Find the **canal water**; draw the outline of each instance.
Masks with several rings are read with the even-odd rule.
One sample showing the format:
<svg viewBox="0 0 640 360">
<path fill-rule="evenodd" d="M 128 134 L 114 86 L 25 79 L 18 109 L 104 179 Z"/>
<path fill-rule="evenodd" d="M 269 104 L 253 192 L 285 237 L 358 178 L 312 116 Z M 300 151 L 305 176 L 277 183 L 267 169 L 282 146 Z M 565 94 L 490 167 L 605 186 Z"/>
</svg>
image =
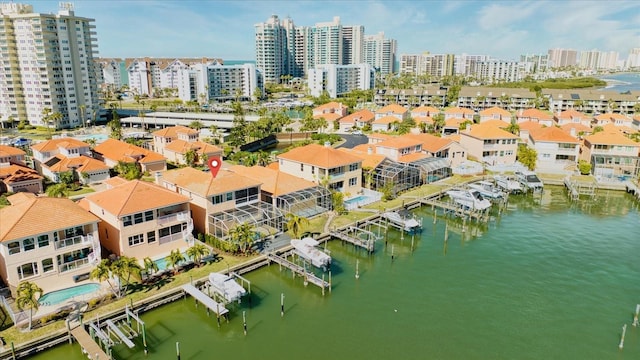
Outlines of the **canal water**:
<svg viewBox="0 0 640 360">
<path fill-rule="evenodd" d="M 424 208 L 417 212 L 423 216 L 424 232 L 418 237 L 400 239 L 398 232 L 390 232 L 387 245 L 379 241 L 375 255 L 368 256 L 362 251 L 334 240 L 328 245 L 334 259 L 332 293 L 322 296 L 320 289 L 311 285 L 305 288 L 301 280 L 275 265 L 247 274 L 253 293 L 251 304 L 246 301 L 232 309 L 229 321 L 218 326 L 214 315 L 208 316 L 202 306 L 196 308 L 193 298 L 181 300 L 145 314 L 150 350 L 147 359 L 176 359 L 176 342 L 180 343 L 181 359 L 241 358 L 282 359 L 560 359 L 640 359 L 640 329 L 631 326 L 633 312 L 640 299 L 640 248 L 638 203 L 622 192 L 604 192 L 595 199 L 572 203 L 560 187 L 548 187 L 542 196 L 512 196 L 505 210 L 484 226 L 470 226 L 463 230 L 460 222 L 439 217 L 434 225 L 432 209 Z M 77 346 L 61 345 L 32 359 L 83 359 Z M 120 344 L 115 351 L 116 359 L 145 359 L 140 346 L 131 351 Z M 623 351 L 618 348 L 622 327 L 628 325 Z M 243 336 L 242 311 L 246 311 L 248 335 Z M 285 315 L 280 315 L 280 297 L 284 293 Z M 354 278 L 357 260 L 359 265 L 359 279 Z M 445 226 L 449 237 L 445 243 Z"/>
</svg>

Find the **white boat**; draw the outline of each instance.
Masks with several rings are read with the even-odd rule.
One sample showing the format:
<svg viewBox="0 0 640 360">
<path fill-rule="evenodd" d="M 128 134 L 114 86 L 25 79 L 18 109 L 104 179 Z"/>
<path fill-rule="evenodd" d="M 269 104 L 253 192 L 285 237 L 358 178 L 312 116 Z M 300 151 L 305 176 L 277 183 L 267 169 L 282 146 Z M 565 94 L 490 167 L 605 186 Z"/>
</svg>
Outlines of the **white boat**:
<svg viewBox="0 0 640 360">
<path fill-rule="evenodd" d="M 477 190 L 450 190 L 445 192 L 450 197 L 457 203 L 469 209 L 476 210 L 484 210 L 492 206 L 491 202 L 483 197 Z"/>
<path fill-rule="evenodd" d="M 331 256 L 316 247 L 320 244 L 315 239 L 308 237 L 306 237 L 301 239 L 292 239 L 290 244 L 294 247 L 294 251 L 301 257 L 309 261 L 312 265 L 317 267 L 326 269 L 330 267 L 331 261 Z"/>
<path fill-rule="evenodd" d="M 422 225 L 409 211 L 405 209 L 401 209 L 401 210 L 385 212 L 381 215 L 390 221 L 395 223 L 403 227 L 406 232 L 412 233 L 421 230 Z"/>
<path fill-rule="evenodd" d="M 544 186 L 542 181 L 538 177 L 536 173 L 532 171 L 524 170 L 526 171 L 515 171 L 515 175 L 521 183 L 526 185 L 526 186 L 534 191 L 542 191 Z"/>
<path fill-rule="evenodd" d="M 506 192 L 510 194 L 518 193 L 522 192 L 522 187 L 518 181 L 509 178 L 509 177 L 501 175 L 495 175 L 494 178 L 497 186 Z"/>
<path fill-rule="evenodd" d="M 215 292 L 221 296 L 228 302 L 238 301 L 243 296 L 248 292 L 244 289 L 241 285 L 237 283 L 233 277 L 220 273 L 209 273 L 209 281 L 211 285 L 211 289 Z"/>
<path fill-rule="evenodd" d="M 507 195 L 496 187 L 492 182 L 486 181 L 479 181 L 468 185 L 470 189 L 476 190 L 484 197 L 490 199 L 502 199 Z"/>
</svg>

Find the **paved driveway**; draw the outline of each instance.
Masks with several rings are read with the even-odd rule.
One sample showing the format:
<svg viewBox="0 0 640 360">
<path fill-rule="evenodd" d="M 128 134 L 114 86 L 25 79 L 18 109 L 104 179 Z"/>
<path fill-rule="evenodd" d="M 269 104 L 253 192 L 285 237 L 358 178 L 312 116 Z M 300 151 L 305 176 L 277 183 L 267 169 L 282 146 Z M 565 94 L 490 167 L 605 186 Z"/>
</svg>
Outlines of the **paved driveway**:
<svg viewBox="0 0 640 360">
<path fill-rule="evenodd" d="M 343 147 L 344 148 L 350 148 L 350 149 L 358 145 L 364 144 L 368 143 L 368 137 L 364 135 L 343 134 L 339 135 L 344 139 L 345 139 L 345 142 L 339 146 L 337 147 L 339 148 Z"/>
</svg>

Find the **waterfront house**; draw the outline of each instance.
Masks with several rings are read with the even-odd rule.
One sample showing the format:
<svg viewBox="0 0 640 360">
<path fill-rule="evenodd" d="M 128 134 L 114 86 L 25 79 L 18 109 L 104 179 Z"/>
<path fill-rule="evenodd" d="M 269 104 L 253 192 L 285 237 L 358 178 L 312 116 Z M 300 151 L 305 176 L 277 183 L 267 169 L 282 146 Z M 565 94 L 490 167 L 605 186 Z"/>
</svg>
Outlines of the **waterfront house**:
<svg viewBox="0 0 640 360">
<path fill-rule="evenodd" d="M 346 132 L 352 129 L 362 129 L 365 125 L 369 124 L 373 121 L 375 116 L 374 113 L 367 109 L 364 109 L 353 113 L 342 118 L 338 120 L 340 125 L 339 132 Z"/>
<path fill-rule="evenodd" d="M 102 245 L 110 253 L 119 256 L 127 256 L 136 258 L 141 262 L 146 256 L 155 259 L 166 257 L 172 250 L 178 249 L 183 252 L 192 242 L 192 236 L 193 224 L 190 212 L 189 197 L 177 193 L 151 183 L 137 180 L 130 181 L 122 180 L 108 182 L 108 189 L 97 193 L 90 194 L 81 200 L 79 204 L 84 208 L 102 220 L 99 225 L 99 234 Z"/>
<path fill-rule="evenodd" d="M 361 169 L 362 159 L 358 157 L 338 150 L 333 148 L 328 144 L 324 146 L 315 144 L 308 145 L 296 148 L 277 156 L 279 166 L 279 170 L 284 172 L 324 186 L 331 189 L 345 193 L 354 194 L 358 193 L 361 189 L 362 167 Z"/>
<path fill-rule="evenodd" d="M 48 140 L 32 145 L 31 147 L 33 155 L 35 169 L 40 173 L 44 175 L 43 170 L 43 164 L 54 157 L 60 155 L 59 158 L 73 158 L 83 156 L 91 157 L 92 155 L 90 145 L 77 139 L 66 137 L 68 138 L 61 138 Z M 54 177 L 50 180 L 57 182 L 57 178 Z M 52 176 L 51 173 L 45 176 Z"/>
<path fill-rule="evenodd" d="M 513 164 L 516 159 L 518 136 L 510 133 L 490 123 L 468 126 L 464 131 L 460 133 L 460 143 L 468 152 L 468 157 L 473 157 L 479 161 L 492 165 L 502 164 L 509 165 Z"/>
<path fill-rule="evenodd" d="M 15 296 L 15 289 L 21 281 L 31 281 L 47 292 L 67 287 L 75 283 L 79 275 L 88 274 L 92 267 L 100 261 L 101 249 L 98 237 L 98 228 L 99 218 L 87 212 L 71 200 L 64 198 L 37 197 L 28 193 L 20 193 L 7 197 L 11 205 L 0 209 L 0 276 Z"/>
<path fill-rule="evenodd" d="M 591 124 L 591 118 L 585 114 L 575 110 L 570 109 L 557 113 L 554 117 L 557 125 L 562 126 L 568 124 L 581 124 L 590 128 Z"/>
<path fill-rule="evenodd" d="M 15 164 L 26 165 L 25 161 L 26 153 L 22 150 L 16 147 L 5 145 L 0 145 L 0 164 L 8 164 L 13 163 Z"/>
<path fill-rule="evenodd" d="M 551 127 L 532 129 L 529 132 L 529 137 L 528 146 L 536 150 L 537 154 L 536 169 L 541 172 L 556 173 L 566 171 L 574 171 L 576 167 L 579 156 L 580 148 L 580 141 L 559 128 L 553 126 Z"/>
<path fill-rule="evenodd" d="M 592 164 L 592 173 L 599 180 L 622 180 L 628 178 L 637 178 L 640 173 L 640 144 L 628 138 L 618 131 L 602 131 L 591 135 L 585 136 L 581 152 L 580 158 Z"/>
<path fill-rule="evenodd" d="M 446 159 L 448 162 L 449 167 L 455 168 L 467 160 L 467 151 L 460 144 L 448 137 L 439 137 L 431 134 L 422 133 L 418 134 L 408 134 L 403 136 L 417 140 L 421 142 L 421 150 L 423 153 L 435 158 Z"/>
<path fill-rule="evenodd" d="M 434 107 L 430 106 L 419 106 L 410 111 L 411 117 L 414 119 L 422 117 L 431 117 L 431 118 L 440 113 L 440 110 Z"/>
<path fill-rule="evenodd" d="M 149 172 L 162 171 L 166 170 L 166 160 L 164 156 L 156 152 L 149 150 L 121 141 L 113 139 L 108 139 L 93 149 L 94 157 L 104 162 L 108 167 L 113 168 L 121 161 L 125 163 L 135 163 L 139 165 L 142 172 Z"/>
<path fill-rule="evenodd" d="M 527 109 L 520 112 L 516 115 L 517 122 L 518 124 L 529 121 L 535 123 L 537 123 L 543 126 L 549 127 L 554 125 L 554 121 L 553 117 L 550 113 L 534 108 L 530 108 L 532 109 Z"/>
<path fill-rule="evenodd" d="M 406 136 L 398 136 L 375 144 L 376 154 L 384 155 L 386 157 L 395 161 L 402 161 L 401 159 L 406 156 L 411 154 L 418 153 L 418 154 L 422 153 L 422 141 Z"/>
<path fill-rule="evenodd" d="M 510 112 L 506 110 L 496 106 L 483 110 L 478 113 L 480 118 L 478 122 L 483 123 L 489 120 L 500 120 L 508 124 L 512 124 L 511 123 L 512 116 Z"/>
<path fill-rule="evenodd" d="M 231 232 L 236 226 L 246 223 L 251 224 L 257 240 L 279 232 L 283 230 L 284 215 L 281 211 L 270 203 L 261 201 L 261 189 L 262 181 L 256 180 L 231 171 L 225 168 L 220 170 L 214 178 L 210 172 L 204 172 L 188 167 L 168 171 L 158 175 L 155 181 L 171 191 L 186 196 L 190 199 L 196 232 L 209 234 L 223 240 L 228 240 Z"/>
<path fill-rule="evenodd" d="M 43 192 L 43 182 L 44 178 L 36 171 L 24 165 L 3 163 L 0 166 L 0 194 L 7 193 L 27 192 L 37 194 Z"/>
</svg>

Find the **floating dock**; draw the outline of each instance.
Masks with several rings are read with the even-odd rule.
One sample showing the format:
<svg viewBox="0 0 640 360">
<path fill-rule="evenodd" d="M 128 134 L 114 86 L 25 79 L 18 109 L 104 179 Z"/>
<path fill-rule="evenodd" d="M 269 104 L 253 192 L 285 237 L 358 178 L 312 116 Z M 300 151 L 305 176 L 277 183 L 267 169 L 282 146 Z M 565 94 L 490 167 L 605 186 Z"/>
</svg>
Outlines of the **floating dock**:
<svg viewBox="0 0 640 360">
<path fill-rule="evenodd" d="M 71 334 L 76 340 L 82 348 L 87 355 L 88 359 L 96 360 L 100 359 L 105 360 L 110 358 L 102 349 L 91 337 L 82 325 L 71 330 Z"/>
<path fill-rule="evenodd" d="M 438 199 L 440 198 L 424 198 L 419 200 L 422 204 L 431 206 L 433 208 L 431 209 L 440 208 L 447 212 L 453 214 L 458 217 L 465 218 L 474 219 L 479 222 L 484 222 L 488 221 L 490 208 L 484 210 L 480 210 L 466 209 L 462 206 L 454 202 L 445 202 Z"/>
<path fill-rule="evenodd" d="M 281 267 L 285 267 L 289 269 L 295 274 L 302 276 L 305 280 L 305 286 L 307 282 L 317 286 L 321 288 L 324 295 L 325 288 L 331 291 L 331 283 L 319 278 L 314 274 L 306 270 L 306 268 L 294 263 L 283 257 L 277 255 L 273 253 L 267 254 L 267 259 L 271 262 L 278 263 Z M 289 252 L 284 255 L 286 256 L 293 253 Z"/>
<path fill-rule="evenodd" d="M 183 291 L 187 294 L 191 295 L 195 299 L 205 305 L 208 309 L 212 311 L 218 316 L 225 315 L 230 311 L 225 307 L 225 305 L 217 302 L 202 292 L 194 286 L 190 284 L 187 284 L 182 286 Z"/>
</svg>

